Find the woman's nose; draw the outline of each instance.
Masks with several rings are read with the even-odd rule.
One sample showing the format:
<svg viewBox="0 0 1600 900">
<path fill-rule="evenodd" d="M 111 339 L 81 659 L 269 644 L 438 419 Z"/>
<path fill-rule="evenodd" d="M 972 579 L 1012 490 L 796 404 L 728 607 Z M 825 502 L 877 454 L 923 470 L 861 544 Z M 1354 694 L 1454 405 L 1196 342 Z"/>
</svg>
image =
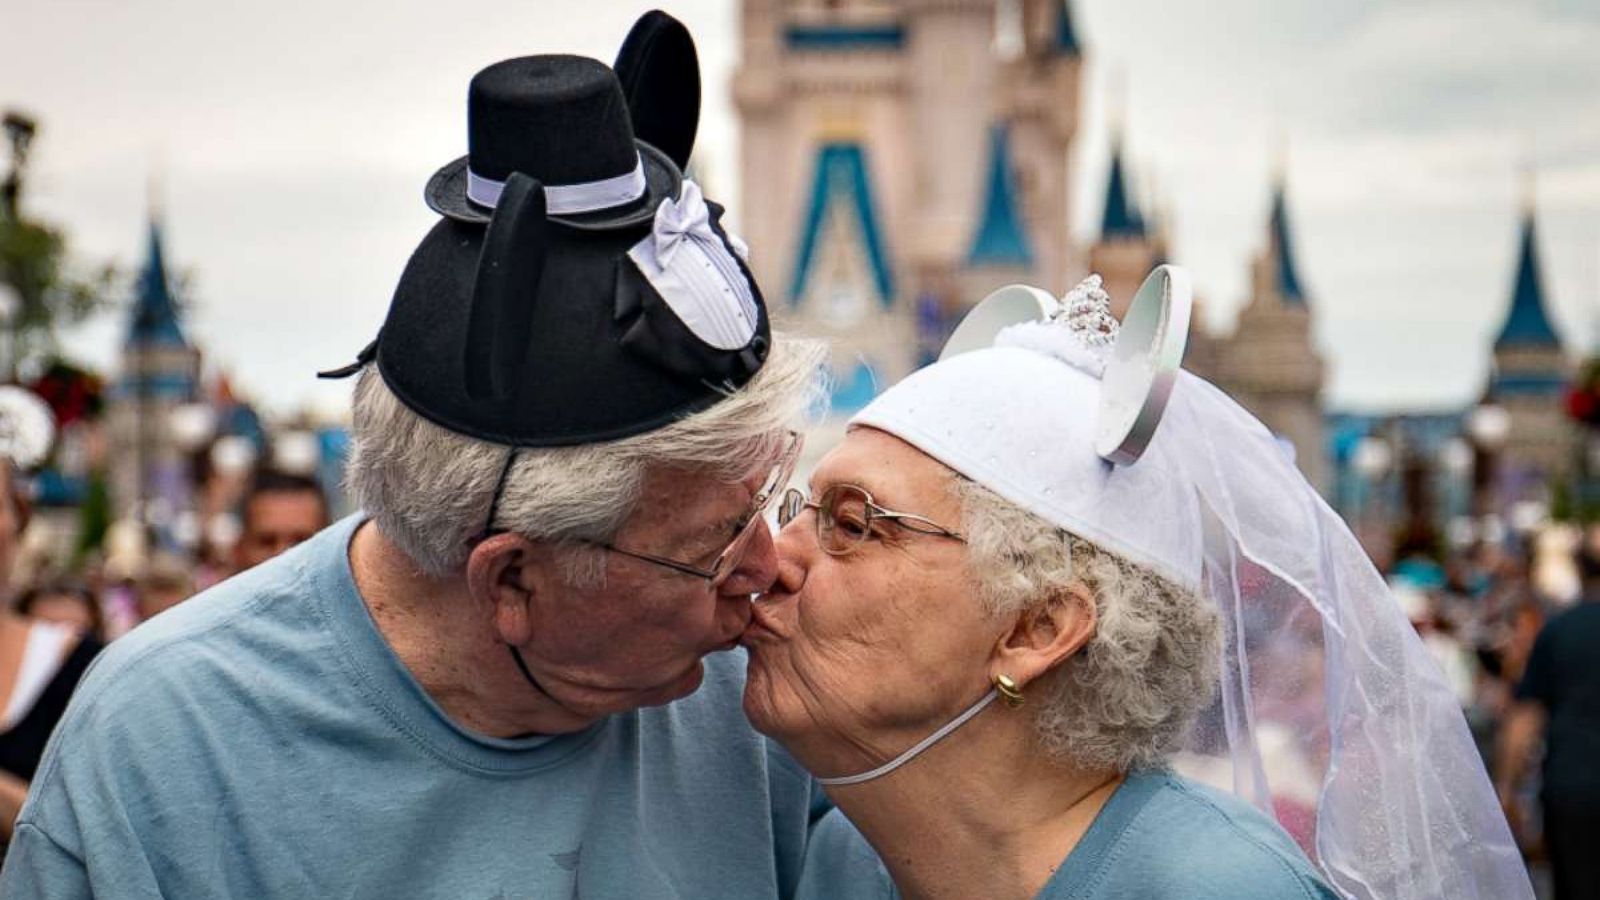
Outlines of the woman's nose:
<svg viewBox="0 0 1600 900">
<path fill-rule="evenodd" d="M 797 594 L 805 580 L 810 552 L 815 551 L 814 527 L 805 522 L 806 516 L 802 515 L 790 522 L 778 532 L 775 542 L 775 551 L 777 563 L 776 579 L 771 588 L 773 594 Z"/>
</svg>

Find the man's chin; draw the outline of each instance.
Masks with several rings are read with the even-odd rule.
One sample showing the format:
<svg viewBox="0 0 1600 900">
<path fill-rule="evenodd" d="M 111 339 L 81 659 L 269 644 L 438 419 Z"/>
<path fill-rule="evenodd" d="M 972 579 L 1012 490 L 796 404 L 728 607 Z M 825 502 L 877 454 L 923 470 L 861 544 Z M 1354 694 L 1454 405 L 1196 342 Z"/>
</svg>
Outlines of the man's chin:
<svg viewBox="0 0 1600 900">
<path fill-rule="evenodd" d="M 674 679 L 659 686 L 642 693 L 634 706 L 640 707 L 665 705 L 688 696 L 698 690 L 703 682 L 705 673 L 703 661 L 697 658 L 693 663 Z"/>
</svg>

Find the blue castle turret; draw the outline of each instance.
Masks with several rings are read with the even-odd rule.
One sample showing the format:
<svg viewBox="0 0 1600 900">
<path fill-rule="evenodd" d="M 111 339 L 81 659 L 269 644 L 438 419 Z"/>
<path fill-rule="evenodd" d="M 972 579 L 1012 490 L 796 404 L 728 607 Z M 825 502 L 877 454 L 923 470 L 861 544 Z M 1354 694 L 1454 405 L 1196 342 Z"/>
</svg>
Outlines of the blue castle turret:
<svg viewBox="0 0 1600 900">
<path fill-rule="evenodd" d="M 1053 38 L 1054 49 L 1061 55 L 1076 57 L 1081 55 L 1081 49 L 1074 25 L 1068 0 L 1059 0 L 1055 3 L 1056 17 Z"/>
<path fill-rule="evenodd" d="M 991 126 L 984 199 L 967 257 L 969 266 L 1002 266 L 1031 267 L 1034 256 L 1024 223 L 1011 158 L 1009 128 L 1004 123 Z"/>
<path fill-rule="evenodd" d="M 1280 178 L 1275 186 L 1269 224 L 1270 233 L 1269 262 L 1272 285 L 1284 305 L 1303 307 L 1308 303 L 1297 272 L 1287 209 L 1285 182 Z"/>
<path fill-rule="evenodd" d="M 1125 155 L 1125 145 L 1120 125 L 1114 124 L 1104 191 L 1099 239 L 1089 248 L 1089 270 L 1100 275 L 1111 298 L 1113 314 L 1123 316 L 1138 287 L 1151 270 L 1166 255 L 1163 242 L 1140 207 L 1133 190 L 1135 177 Z"/>
<path fill-rule="evenodd" d="M 113 464 L 113 500 L 118 518 L 137 518 L 154 527 L 158 540 L 164 544 L 171 543 L 171 529 L 177 513 L 187 508 L 192 487 L 188 482 L 191 475 L 184 449 L 178 446 L 171 425 L 173 409 L 198 399 L 200 354 L 187 338 L 182 321 L 182 313 L 166 263 L 162 227 L 153 213 L 148 226 L 145 260 L 136 286 L 123 349 L 121 373 L 112 391 L 112 426 L 119 451 Z"/>
<path fill-rule="evenodd" d="M 120 388 L 126 392 L 143 396 L 175 396 L 185 400 L 192 399 L 196 390 L 195 373 L 187 361 L 193 352 L 182 327 L 179 308 L 172 291 L 164 257 L 161 224 L 153 216 L 148 229 L 146 257 L 138 282 L 124 346 L 125 361 L 152 363 L 163 357 L 168 365 L 126 365 Z"/>
<path fill-rule="evenodd" d="M 1496 347 L 1511 345 L 1558 347 L 1560 342 L 1547 314 L 1537 250 L 1536 222 L 1531 208 L 1524 215 L 1521 227 L 1517 268 L 1513 284 L 1510 309 L 1495 342 Z"/>
<path fill-rule="evenodd" d="M 1501 399 L 1511 396 L 1555 397 L 1563 391 L 1567 375 L 1560 339 L 1549 317 L 1538 255 L 1536 218 L 1530 201 L 1524 210 L 1520 227 L 1518 256 L 1508 311 L 1494 342 L 1495 370 L 1491 380 L 1490 394 Z"/>
<path fill-rule="evenodd" d="M 1571 371 L 1558 333 L 1554 327 L 1540 267 L 1532 178 L 1529 172 L 1518 235 L 1518 253 L 1508 309 L 1494 340 L 1493 367 L 1486 395 L 1509 412 L 1511 420 L 1499 480 L 1504 502 L 1525 499 L 1548 479 L 1563 477 L 1572 467 L 1574 431 L 1561 403 Z"/>
<path fill-rule="evenodd" d="M 1148 237 L 1146 223 L 1131 192 L 1123 158 L 1123 145 L 1119 135 L 1113 142 L 1101 228 L 1101 239 L 1105 241 L 1135 239 L 1142 240 Z"/>
</svg>

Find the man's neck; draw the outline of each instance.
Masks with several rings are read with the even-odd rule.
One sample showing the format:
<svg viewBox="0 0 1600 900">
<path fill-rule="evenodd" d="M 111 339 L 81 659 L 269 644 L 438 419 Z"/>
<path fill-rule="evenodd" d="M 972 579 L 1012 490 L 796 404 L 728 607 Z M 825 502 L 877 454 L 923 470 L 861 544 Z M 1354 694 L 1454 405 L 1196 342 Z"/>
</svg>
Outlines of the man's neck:
<svg viewBox="0 0 1600 900">
<path fill-rule="evenodd" d="M 1012 720 L 973 721 L 946 746 L 936 746 L 912 763 L 876 781 L 829 790 L 830 797 L 874 846 L 906 900 L 939 900 L 980 896 L 997 900 L 1032 900 L 1085 833 L 1123 778 L 1112 772 L 1083 772 L 1046 760 L 1027 732 L 1031 725 L 1017 714 L 994 708 L 981 717 L 1012 715 Z"/>
<path fill-rule="evenodd" d="M 491 612 L 471 597 L 464 578 L 434 579 L 421 572 L 407 555 L 385 537 L 373 521 L 365 522 L 358 529 L 348 550 L 357 590 L 385 641 L 425 691 L 457 725 L 493 737 L 570 733 L 593 723 L 566 710 L 523 678 L 493 626 Z"/>
</svg>

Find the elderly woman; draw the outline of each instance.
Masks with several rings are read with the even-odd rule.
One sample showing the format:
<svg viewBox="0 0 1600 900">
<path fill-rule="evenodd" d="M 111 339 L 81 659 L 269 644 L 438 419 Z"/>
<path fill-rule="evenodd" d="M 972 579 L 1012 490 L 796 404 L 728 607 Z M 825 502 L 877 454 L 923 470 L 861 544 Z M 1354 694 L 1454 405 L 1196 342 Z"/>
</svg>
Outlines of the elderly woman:
<svg viewBox="0 0 1600 900">
<path fill-rule="evenodd" d="M 779 581 L 755 608 L 744 708 L 756 727 L 785 744 L 867 839 L 904 898 L 1253 898 L 1530 896 L 1504 832 L 1471 819 L 1491 798 L 1481 772 L 1458 768 L 1471 749 L 1458 711 L 1436 721 L 1438 673 L 1422 670 L 1396 610 L 1362 606 L 1369 583 L 1346 552 L 1346 537 L 1265 430 L 1208 384 L 1178 375 L 1163 427 L 1151 440 L 1148 420 L 1108 456 L 1095 448 L 1112 384 L 1140 369 L 1110 370 L 1104 297 L 1091 282 L 1069 299 L 1074 314 L 1002 331 L 997 346 L 944 359 L 879 396 L 813 473 L 808 494 L 791 490 L 781 514 Z M 1263 761 L 1277 711 L 1353 686 L 1360 700 L 1317 706 L 1318 724 L 1294 735 L 1296 767 Z M 1309 790 L 1316 808 L 1315 865 L 1268 813 Z M 828 865 L 865 852 L 846 829 L 820 840 L 811 857 Z M 1338 615 L 1372 618 L 1341 623 L 1343 645 L 1313 626 L 1318 602 Z M 1436 775 L 1459 780 L 1440 788 L 1415 761 L 1426 746 Z M 1364 657 L 1383 666 L 1384 674 L 1338 668 Z M 1233 791 L 1213 789 L 1177 771 L 1204 773 Z M 1388 760 L 1367 741 L 1416 757 Z M 1328 562 L 1303 564 L 1307 546 Z"/>
</svg>

